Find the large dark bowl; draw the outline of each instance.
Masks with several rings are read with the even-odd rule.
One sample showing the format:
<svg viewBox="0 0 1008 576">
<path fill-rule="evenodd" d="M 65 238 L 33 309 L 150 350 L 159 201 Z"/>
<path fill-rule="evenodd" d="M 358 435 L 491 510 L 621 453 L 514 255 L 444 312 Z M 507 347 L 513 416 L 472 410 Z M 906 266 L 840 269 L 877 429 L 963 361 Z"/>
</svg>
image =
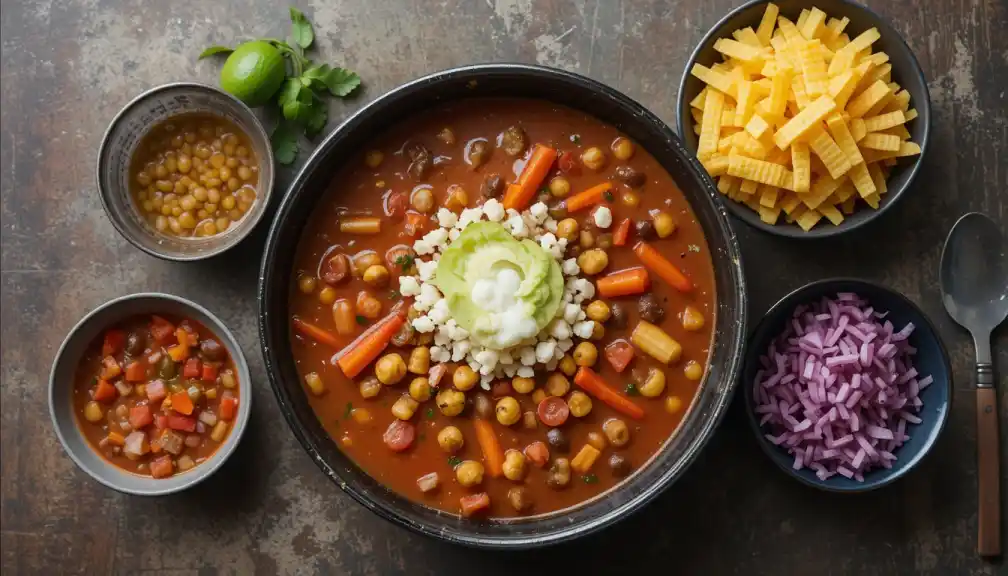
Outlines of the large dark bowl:
<svg viewBox="0 0 1008 576">
<path fill-rule="evenodd" d="M 788 223 L 781 219 L 774 225 L 765 224 L 757 213 L 745 206 L 725 198 L 724 202 L 731 213 L 751 226 L 776 235 L 800 238 L 820 238 L 834 236 L 855 230 L 883 215 L 908 191 L 926 154 L 931 122 L 931 108 L 927 81 L 913 52 L 899 33 L 888 21 L 870 9 L 850 0 L 772 0 L 780 7 L 780 14 L 795 22 L 802 9 L 816 6 L 831 17 L 851 19 L 845 31 L 851 38 L 873 27 L 878 28 L 881 38 L 872 45 L 873 51 L 885 51 L 890 57 L 889 62 L 892 66 L 892 79 L 911 94 L 910 106 L 917 109 L 918 117 L 905 125 L 911 135 L 910 139 L 921 146 L 921 155 L 914 157 L 900 158 L 887 181 L 887 193 L 882 196 L 878 210 L 873 210 L 862 202 L 838 227 L 823 221 L 807 232 L 794 223 Z M 705 85 L 689 73 L 695 63 L 709 65 L 722 59 L 712 46 L 719 37 L 731 38 L 732 31 L 749 26 L 757 29 L 769 0 L 751 0 L 727 14 L 708 31 L 696 47 L 687 62 L 679 86 L 677 106 L 679 135 L 693 156 L 697 152 L 698 138 L 693 131 L 693 123 L 689 104 Z"/>
<path fill-rule="evenodd" d="M 620 92 L 584 77 L 558 70 L 524 65 L 495 64 L 470 66 L 433 74 L 390 91 L 359 111 L 322 142 L 296 178 L 278 210 L 265 248 L 260 281 L 260 335 L 268 374 L 281 409 L 295 435 L 318 466 L 348 494 L 379 515 L 409 529 L 455 543 L 486 548 L 522 548 L 548 545 L 590 533 L 612 524 L 652 500 L 685 471 L 712 434 L 728 406 L 740 368 L 745 325 L 746 293 L 737 241 L 710 182 L 676 136 L 659 118 Z M 359 160 L 361 150 L 377 134 L 444 101 L 483 97 L 516 97 L 542 99 L 584 111 L 618 128 L 653 154 L 671 174 L 688 199 L 707 237 L 714 262 L 718 303 L 710 368 L 698 396 L 677 432 L 648 464 L 612 491 L 573 508 L 528 519 L 468 520 L 415 503 L 385 488 L 348 458 L 325 432 L 310 407 L 297 374 L 291 352 L 288 303 L 295 252 L 306 225 L 332 178 L 347 162 Z"/>
</svg>

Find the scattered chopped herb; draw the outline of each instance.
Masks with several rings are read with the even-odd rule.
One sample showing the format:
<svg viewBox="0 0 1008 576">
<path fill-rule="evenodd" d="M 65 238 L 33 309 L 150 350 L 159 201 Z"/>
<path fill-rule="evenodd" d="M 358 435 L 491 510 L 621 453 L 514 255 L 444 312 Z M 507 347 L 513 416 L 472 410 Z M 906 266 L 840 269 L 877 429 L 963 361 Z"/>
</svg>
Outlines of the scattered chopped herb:
<svg viewBox="0 0 1008 576">
<path fill-rule="evenodd" d="M 579 134 L 571 134 L 570 137 L 570 141 L 576 145 L 580 145 L 581 141 L 581 138 Z"/>
<path fill-rule="evenodd" d="M 94 375 L 91 379 L 90 384 L 92 386 L 96 386 L 98 382 L 98 378 L 95 376 Z"/>
<path fill-rule="evenodd" d="M 367 325 L 368 323 L 368 319 L 361 315 L 356 315 L 355 320 L 356 318 L 356 322 L 360 325 Z"/>
<path fill-rule="evenodd" d="M 594 484 L 598 482 L 597 476 L 593 473 L 590 473 L 583 476 L 582 479 L 585 484 Z"/>
<path fill-rule="evenodd" d="M 426 412 L 426 418 L 430 420 L 434 419 L 435 415 L 434 409 L 432 408 L 428 408 Z"/>
<path fill-rule="evenodd" d="M 636 386 L 632 383 L 628 383 L 625 389 L 626 394 L 630 396 L 635 396 L 640 394 Z"/>
<path fill-rule="evenodd" d="M 700 252 L 700 248 L 698 245 L 694 244 L 689 244 L 687 249 L 691 252 L 695 252 L 698 253 Z"/>
<path fill-rule="evenodd" d="M 397 256 L 394 263 L 404 271 L 412 267 L 414 263 L 414 256 L 410 254 L 402 254 Z"/>
<path fill-rule="evenodd" d="M 614 196 L 611 191 L 607 191 L 603 193 L 603 198 L 608 202 L 613 202 L 614 200 Z"/>
<path fill-rule="evenodd" d="M 398 299 L 402 296 L 401 295 L 397 290 L 393 289 L 391 289 L 388 294 L 389 299 Z"/>
<path fill-rule="evenodd" d="M 351 414 L 353 410 L 353 407 L 352 402 L 347 402 L 344 413 L 344 418 L 350 417 Z"/>
<path fill-rule="evenodd" d="M 456 456 L 452 455 L 448 457 L 448 463 L 453 469 L 462 463 L 462 460 Z"/>
</svg>

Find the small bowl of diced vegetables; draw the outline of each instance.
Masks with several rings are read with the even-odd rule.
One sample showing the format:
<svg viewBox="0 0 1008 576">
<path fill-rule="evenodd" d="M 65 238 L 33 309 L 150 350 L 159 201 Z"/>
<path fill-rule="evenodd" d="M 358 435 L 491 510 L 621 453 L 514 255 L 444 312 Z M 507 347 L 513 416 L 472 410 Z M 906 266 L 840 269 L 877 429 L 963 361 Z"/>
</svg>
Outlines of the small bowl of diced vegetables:
<svg viewBox="0 0 1008 576">
<path fill-rule="evenodd" d="M 863 492 L 889 484 L 910 471 L 933 446 L 947 421 L 951 399 L 951 368 L 947 352 L 935 329 L 921 309 L 903 295 L 891 289 L 863 280 L 841 278 L 817 281 L 791 292 L 774 305 L 764 316 L 749 341 L 742 379 L 748 418 L 762 448 L 781 469 L 809 486 L 836 492 Z"/>
<path fill-rule="evenodd" d="M 236 448 L 250 415 L 251 391 L 248 367 L 238 342 L 218 318 L 194 302 L 168 294 L 140 293 L 113 299 L 90 312 L 70 331 L 55 357 L 49 384 L 50 413 L 55 430 L 67 453 L 83 471 L 104 485 L 124 493 L 153 496 L 176 492 L 197 484 L 215 472 Z"/>
</svg>

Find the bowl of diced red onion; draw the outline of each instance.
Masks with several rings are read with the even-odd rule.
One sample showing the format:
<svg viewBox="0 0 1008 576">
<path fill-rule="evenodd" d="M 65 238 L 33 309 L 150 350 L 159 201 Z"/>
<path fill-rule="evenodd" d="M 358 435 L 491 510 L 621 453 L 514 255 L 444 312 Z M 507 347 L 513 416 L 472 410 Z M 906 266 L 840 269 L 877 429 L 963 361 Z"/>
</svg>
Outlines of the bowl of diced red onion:
<svg viewBox="0 0 1008 576">
<path fill-rule="evenodd" d="M 934 445 L 948 417 L 951 398 L 951 367 L 945 347 L 925 314 L 902 294 L 879 285 L 857 279 L 830 279 L 811 283 L 785 296 L 766 313 L 749 341 L 742 379 L 748 417 L 762 448 L 780 468 L 811 487 L 840 492 L 868 491 L 888 484 L 910 471 Z"/>
</svg>

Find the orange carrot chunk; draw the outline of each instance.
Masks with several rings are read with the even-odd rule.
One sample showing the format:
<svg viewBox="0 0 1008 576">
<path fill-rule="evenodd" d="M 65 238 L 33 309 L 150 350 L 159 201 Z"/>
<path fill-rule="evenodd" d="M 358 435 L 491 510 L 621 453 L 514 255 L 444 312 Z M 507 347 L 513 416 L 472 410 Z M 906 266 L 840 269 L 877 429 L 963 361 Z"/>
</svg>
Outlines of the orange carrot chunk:
<svg viewBox="0 0 1008 576">
<path fill-rule="evenodd" d="M 614 183 L 607 181 L 594 186 L 567 199 L 564 204 L 567 209 L 568 213 L 577 211 L 601 204 L 613 196 L 611 192 Z"/>
<path fill-rule="evenodd" d="M 194 409 L 193 402 L 187 391 L 182 391 L 174 393 L 170 396 L 172 408 L 179 413 L 186 415 L 191 415 Z"/>
<path fill-rule="evenodd" d="M 503 472 L 503 467 L 504 455 L 496 435 L 493 430 L 492 425 L 486 420 L 477 417 L 474 422 L 478 444 L 479 444 L 486 464 L 486 469 L 490 476 L 495 478 L 501 476 Z"/>
<path fill-rule="evenodd" d="M 647 270 L 642 267 L 635 267 L 612 273 L 597 280 L 596 284 L 599 295 L 604 298 L 612 298 L 622 296 L 641 294 L 647 291 L 650 287 L 650 280 Z"/>
<path fill-rule="evenodd" d="M 292 325 L 295 331 L 304 336 L 306 336 L 320 343 L 325 344 L 339 350 L 340 346 L 339 340 L 333 335 L 324 329 L 307 322 L 295 316 L 292 320 Z"/>
<path fill-rule="evenodd" d="M 643 419 L 644 415 L 643 409 L 611 388 L 601 377 L 590 368 L 582 366 L 578 370 L 574 378 L 575 384 L 617 411 L 636 419 Z"/>
<path fill-rule="evenodd" d="M 541 144 L 536 144 L 530 156 L 516 182 L 509 185 L 503 199 L 503 205 L 505 209 L 523 210 L 529 206 L 534 198 L 539 187 L 545 179 L 557 157 L 557 150 Z"/>
<path fill-rule="evenodd" d="M 95 401 L 102 402 L 111 402 L 117 397 L 118 393 L 114 385 L 106 380 L 102 379 L 98 381 L 93 397 Z"/>
<path fill-rule="evenodd" d="M 630 233 L 631 221 L 629 218 L 624 218 L 618 225 L 613 235 L 613 244 L 617 246 L 624 246 L 627 242 Z"/>
<path fill-rule="evenodd" d="M 372 326 L 347 346 L 335 355 L 336 363 L 347 377 L 352 378 L 356 376 L 366 368 L 368 364 L 375 360 L 387 346 L 393 337 L 406 322 L 406 307 L 400 307 Z"/>
<path fill-rule="evenodd" d="M 639 242 L 634 248 L 634 252 L 645 266 L 656 274 L 663 280 L 681 292 L 688 293 L 693 290 L 693 284 L 683 273 L 677 266 L 663 256 L 655 249 L 645 242 Z"/>
</svg>

